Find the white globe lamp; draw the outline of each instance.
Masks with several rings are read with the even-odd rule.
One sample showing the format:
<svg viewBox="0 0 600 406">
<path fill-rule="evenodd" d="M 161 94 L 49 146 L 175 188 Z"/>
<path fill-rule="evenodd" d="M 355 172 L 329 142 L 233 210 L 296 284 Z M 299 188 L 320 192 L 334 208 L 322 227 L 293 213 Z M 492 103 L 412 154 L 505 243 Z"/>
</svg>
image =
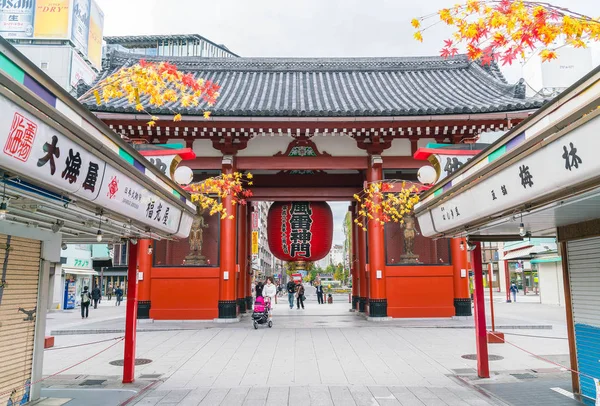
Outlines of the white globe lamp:
<svg viewBox="0 0 600 406">
<path fill-rule="evenodd" d="M 422 167 L 418 170 L 417 177 L 420 183 L 424 184 L 425 185 L 429 185 L 434 184 L 437 178 L 437 173 L 435 169 L 431 166 L 427 165 Z"/>
<path fill-rule="evenodd" d="M 192 182 L 193 178 L 193 171 L 189 167 L 183 166 L 179 166 L 175 171 L 174 175 L 174 179 L 178 184 L 183 185 L 187 185 Z"/>
</svg>

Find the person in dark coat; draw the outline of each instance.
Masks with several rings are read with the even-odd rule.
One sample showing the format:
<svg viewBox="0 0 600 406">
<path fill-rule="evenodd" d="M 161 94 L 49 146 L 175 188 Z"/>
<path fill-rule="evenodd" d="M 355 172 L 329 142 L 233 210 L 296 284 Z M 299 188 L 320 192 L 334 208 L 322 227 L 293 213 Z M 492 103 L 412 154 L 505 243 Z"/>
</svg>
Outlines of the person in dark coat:
<svg viewBox="0 0 600 406">
<path fill-rule="evenodd" d="M 92 291 L 91 293 L 93 301 L 94 309 L 98 309 L 97 308 L 98 303 L 101 298 L 101 293 L 100 289 L 96 286 Z"/>
<path fill-rule="evenodd" d="M 317 293 L 318 304 L 324 304 L 324 299 L 323 295 L 324 295 L 323 287 L 320 282 L 317 282 L 316 287 L 316 295 Z"/>
<path fill-rule="evenodd" d="M 116 306 L 120 306 L 123 296 L 123 290 L 119 287 L 117 287 L 115 292 L 116 298 Z"/>
</svg>

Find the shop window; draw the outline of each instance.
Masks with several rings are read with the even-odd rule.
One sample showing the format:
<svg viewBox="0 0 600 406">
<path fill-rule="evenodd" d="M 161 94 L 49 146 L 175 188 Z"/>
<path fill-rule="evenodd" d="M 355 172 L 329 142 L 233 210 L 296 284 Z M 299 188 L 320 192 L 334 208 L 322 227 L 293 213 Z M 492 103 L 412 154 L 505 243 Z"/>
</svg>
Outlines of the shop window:
<svg viewBox="0 0 600 406">
<path fill-rule="evenodd" d="M 386 261 L 388 265 L 451 265 L 450 250 L 450 240 L 446 239 L 441 239 L 435 240 L 422 236 L 420 232 L 416 221 L 412 222 L 410 219 L 407 221 L 408 227 L 404 227 L 397 223 L 390 222 L 385 225 L 386 257 Z"/>
<path fill-rule="evenodd" d="M 219 247 L 220 217 L 216 215 L 211 216 L 205 213 L 193 223 L 189 238 L 176 241 L 163 240 L 154 242 L 154 267 L 194 267 L 219 266 Z M 226 221 L 237 221 L 235 219 Z"/>
<path fill-rule="evenodd" d="M 113 266 L 127 266 L 128 258 L 128 246 L 127 242 L 122 244 L 113 244 Z"/>
</svg>

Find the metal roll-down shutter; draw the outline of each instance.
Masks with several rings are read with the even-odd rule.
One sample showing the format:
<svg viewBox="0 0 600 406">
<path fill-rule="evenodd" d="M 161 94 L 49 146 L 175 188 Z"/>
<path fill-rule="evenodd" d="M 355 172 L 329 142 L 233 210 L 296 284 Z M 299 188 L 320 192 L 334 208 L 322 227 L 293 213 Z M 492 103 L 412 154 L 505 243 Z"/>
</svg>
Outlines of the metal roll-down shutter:
<svg viewBox="0 0 600 406">
<path fill-rule="evenodd" d="M 598 378 L 600 378 L 600 251 L 600 238 L 591 238 L 567 242 L 567 253 L 571 292 L 571 296 L 576 345 L 578 369 L 581 373 Z M 596 400 L 596 389 L 593 380 L 584 376 L 580 376 L 581 395 Z"/>
<path fill-rule="evenodd" d="M 15 389 L 12 395 L 6 395 L 0 396 L 0 405 L 6 404 L 10 396 L 18 405 L 24 395 L 28 398 L 29 389 L 25 388 L 31 377 L 32 362 L 34 345 L 35 319 L 38 294 L 38 285 L 40 269 L 41 242 L 17 237 L 0 234 L 0 275 L 1 279 L 0 292 L 0 394 Z"/>
</svg>

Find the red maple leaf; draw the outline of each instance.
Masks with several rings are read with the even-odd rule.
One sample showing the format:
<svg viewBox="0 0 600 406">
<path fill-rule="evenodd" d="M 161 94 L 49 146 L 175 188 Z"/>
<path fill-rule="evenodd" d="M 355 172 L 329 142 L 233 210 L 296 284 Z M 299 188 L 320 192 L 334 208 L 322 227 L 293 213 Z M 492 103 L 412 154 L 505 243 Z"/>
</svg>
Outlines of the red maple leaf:
<svg viewBox="0 0 600 406">
<path fill-rule="evenodd" d="M 448 48 L 452 47 L 453 43 L 452 39 L 446 39 L 448 40 L 444 40 L 445 46 L 447 48 Z"/>
<path fill-rule="evenodd" d="M 521 45 L 526 45 L 530 47 L 532 50 L 535 46 L 534 45 L 534 38 L 528 33 L 524 33 L 521 38 Z"/>
<path fill-rule="evenodd" d="M 141 59 L 139 62 L 139 63 L 142 68 L 146 68 L 147 66 L 152 65 L 145 60 L 146 59 Z"/>
<path fill-rule="evenodd" d="M 451 54 L 451 52 L 449 48 L 443 48 L 440 52 L 440 56 L 444 58 L 448 58 Z"/>
<path fill-rule="evenodd" d="M 517 57 L 518 52 L 517 49 L 510 48 L 505 51 L 505 52 L 501 57 L 501 58 L 503 65 L 507 65 L 505 64 L 511 65 L 512 63 Z"/>
</svg>

